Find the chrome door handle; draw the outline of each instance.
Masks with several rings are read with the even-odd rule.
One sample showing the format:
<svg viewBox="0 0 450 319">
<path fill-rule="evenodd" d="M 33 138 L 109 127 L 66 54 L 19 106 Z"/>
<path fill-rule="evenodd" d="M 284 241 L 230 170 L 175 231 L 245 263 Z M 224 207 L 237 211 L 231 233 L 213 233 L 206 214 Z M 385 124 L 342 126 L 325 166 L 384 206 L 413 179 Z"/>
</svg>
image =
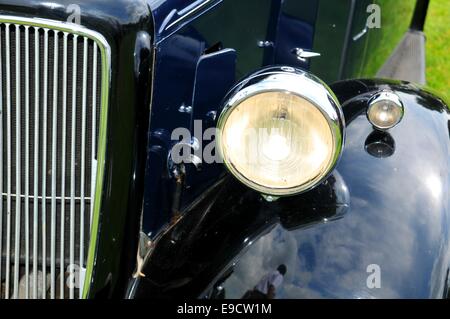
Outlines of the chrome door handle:
<svg viewBox="0 0 450 319">
<path fill-rule="evenodd" d="M 357 41 L 365 35 L 368 31 L 368 27 L 366 25 L 365 28 L 360 32 L 354 36 L 353 36 L 352 40 L 353 38 L 353 41 Z"/>
<path fill-rule="evenodd" d="M 308 61 L 306 60 L 313 57 L 321 56 L 321 54 L 317 52 L 307 51 L 301 48 L 294 48 L 292 51 L 292 53 L 296 55 L 297 59 L 303 62 L 304 62 Z"/>
</svg>

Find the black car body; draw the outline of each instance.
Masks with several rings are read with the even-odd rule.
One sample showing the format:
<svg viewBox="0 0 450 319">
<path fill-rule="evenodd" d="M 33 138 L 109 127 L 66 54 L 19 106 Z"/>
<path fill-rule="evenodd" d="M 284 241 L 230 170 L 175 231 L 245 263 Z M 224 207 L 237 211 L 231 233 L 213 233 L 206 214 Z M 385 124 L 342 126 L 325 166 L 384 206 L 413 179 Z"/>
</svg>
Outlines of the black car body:
<svg viewBox="0 0 450 319">
<path fill-rule="evenodd" d="M 266 272 L 284 262 L 289 269 L 278 298 L 446 298 L 448 293 L 450 259 L 449 236 L 450 214 L 450 109 L 440 97 L 424 88 L 424 36 L 422 32 L 428 1 L 404 1 L 399 10 L 397 0 L 376 1 L 381 11 L 381 29 L 368 23 L 378 17 L 371 1 L 217 0 L 123 0 L 113 1 L 91 0 L 0 0 L 2 105 L 2 174 L 1 297 L 54 298 L 82 297 L 91 298 L 189 298 L 241 297 Z M 194 121 L 201 121 L 204 130 L 216 126 L 225 96 L 239 80 L 263 68 L 278 65 L 307 70 L 326 82 L 339 100 L 346 123 L 346 140 L 340 161 L 324 182 L 307 192 L 271 202 L 238 181 L 218 163 L 186 163 L 181 173 L 171 164 L 170 151 L 177 142 L 170 136 L 176 128 L 187 128 L 195 137 Z M 384 89 L 399 95 L 406 111 L 399 125 L 388 131 L 377 131 L 365 116 L 371 98 Z M 367 281 L 376 265 L 381 270 L 381 287 L 370 287 Z M 404 55 L 407 44 L 413 45 L 415 56 Z M 393 12 L 401 18 L 389 19 L 388 12 Z M 320 53 L 304 57 L 301 52 Z"/>
</svg>

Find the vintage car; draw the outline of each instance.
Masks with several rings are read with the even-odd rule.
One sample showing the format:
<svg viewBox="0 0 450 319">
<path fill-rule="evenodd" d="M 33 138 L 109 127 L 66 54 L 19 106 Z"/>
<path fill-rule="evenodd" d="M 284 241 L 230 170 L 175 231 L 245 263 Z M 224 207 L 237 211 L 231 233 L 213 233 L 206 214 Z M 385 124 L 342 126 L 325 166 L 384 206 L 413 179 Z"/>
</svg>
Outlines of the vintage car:
<svg viewBox="0 0 450 319">
<path fill-rule="evenodd" d="M 283 264 L 286 271 L 273 298 L 447 298 L 450 261 L 450 115 L 445 101 L 425 86 L 425 38 L 423 30 L 428 0 L 239 0 L 0 0 L 0 182 L 2 201 L 0 208 L 1 298 L 203 298 L 240 298 L 252 291 L 261 278 Z"/>
</svg>

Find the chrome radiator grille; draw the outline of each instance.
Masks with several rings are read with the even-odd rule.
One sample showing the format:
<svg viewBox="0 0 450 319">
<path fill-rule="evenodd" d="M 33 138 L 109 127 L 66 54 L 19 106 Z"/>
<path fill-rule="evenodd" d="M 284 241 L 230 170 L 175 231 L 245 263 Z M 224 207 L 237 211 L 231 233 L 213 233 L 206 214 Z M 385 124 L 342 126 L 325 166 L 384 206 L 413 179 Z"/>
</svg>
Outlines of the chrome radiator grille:
<svg viewBox="0 0 450 319">
<path fill-rule="evenodd" d="M 101 43 L 91 36 L 52 25 L 34 24 L 34 20 L 12 20 L 0 18 L 0 164 L 0 191 L 2 198 L 0 209 L 0 249 L 1 253 L 0 272 L 1 276 L 0 297 L 5 298 L 77 298 L 82 296 L 92 222 L 94 215 L 94 203 L 97 180 L 97 162 L 99 155 L 99 136 L 103 101 L 105 74 L 104 52 Z"/>
</svg>

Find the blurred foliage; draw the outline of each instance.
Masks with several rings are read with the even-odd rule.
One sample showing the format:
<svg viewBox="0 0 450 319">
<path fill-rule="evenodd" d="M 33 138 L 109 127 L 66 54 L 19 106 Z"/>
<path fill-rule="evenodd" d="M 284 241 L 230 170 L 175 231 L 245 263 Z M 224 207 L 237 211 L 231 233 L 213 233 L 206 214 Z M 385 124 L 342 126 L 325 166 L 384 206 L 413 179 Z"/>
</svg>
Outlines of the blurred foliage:
<svg viewBox="0 0 450 319">
<path fill-rule="evenodd" d="M 425 27 L 425 33 L 427 38 L 426 45 L 427 84 L 428 86 L 446 97 L 448 103 L 450 100 L 450 46 L 450 0 L 431 0 Z"/>
<path fill-rule="evenodd" d="M 381 28 L 378 29 L 374 28 L 369 30 L 366 52 L 365 56 L 367 60 L 363 64 L 362 70 L 359 74 L 366 76 L 374 76 L 393 52 L 405 33 L 408 29 L 412 18 L 412 14 L 415 6 L 415 0 L 404 0 L 400 1 L 396 0 L 378 0 L 373 2 L 380 6 L 381 10 Z"/>
</svg>

